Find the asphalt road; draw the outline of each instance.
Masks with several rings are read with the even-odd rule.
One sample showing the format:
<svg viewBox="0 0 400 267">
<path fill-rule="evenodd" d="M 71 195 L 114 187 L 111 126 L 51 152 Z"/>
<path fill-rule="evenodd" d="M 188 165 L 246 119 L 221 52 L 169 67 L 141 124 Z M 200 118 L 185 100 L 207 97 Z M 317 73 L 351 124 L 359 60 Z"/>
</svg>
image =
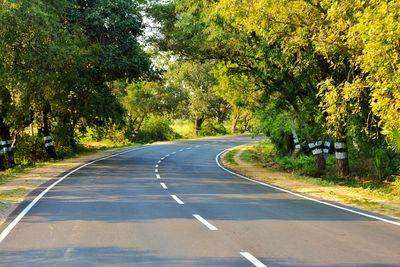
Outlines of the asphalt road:
<svg viewBox="0 0 400 267">
<path fill-rule="evenodd" d="M 71 174 L 46 193 L 12 229 L 0 244 L 0 266 L 211 266 L 361 266 L 365 267 L 380 266 L 400 266 L 400 226 L 395 225 L 302 198 L 237 177 L 223 170 L 216 163 L 215 158 L 223 149 L 253 141 L 248 137 L 228 137 L 220 139 L 208 139 L 150 146 L 93 163 Z"/>
</svg>

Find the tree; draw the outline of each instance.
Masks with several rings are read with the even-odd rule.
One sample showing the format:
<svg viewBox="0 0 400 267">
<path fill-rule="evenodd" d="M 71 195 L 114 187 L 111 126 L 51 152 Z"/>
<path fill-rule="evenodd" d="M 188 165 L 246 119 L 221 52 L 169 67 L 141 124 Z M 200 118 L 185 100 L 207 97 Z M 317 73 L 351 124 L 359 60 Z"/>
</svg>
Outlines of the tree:
<svg viewBox="0 0 400 267">
<path fill-rule="evenodd" d="M 185 109 L 181 109 L 183 113 L 183 117 L 187 117 L 194 121 L 196 134 L 200 134 L 202 124 L 208 119 L 217 119 L 219 123 L 222 123 L 226 118 L 228 111 L 227 102 L 214 94 L 212 87 L 217 83 L 211 72 L 213 66 L 209 63 L 181 62 L 178 61 L 172 66 L 166 74 L 165 78 L 168 84 L 173 87 L 178 88 L 187 94 L 187 100 L 181 103 L 187 108 Z"/>
</svg>

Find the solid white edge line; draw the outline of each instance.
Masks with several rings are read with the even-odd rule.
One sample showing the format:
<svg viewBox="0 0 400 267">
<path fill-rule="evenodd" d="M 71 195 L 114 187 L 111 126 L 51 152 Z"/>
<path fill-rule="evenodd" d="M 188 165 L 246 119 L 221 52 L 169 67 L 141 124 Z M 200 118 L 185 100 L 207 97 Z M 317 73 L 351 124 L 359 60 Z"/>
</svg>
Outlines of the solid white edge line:
<svg viewBox="0 0 400 267">
<path fill-rule="evenodd" d="M 185 203 L 181 200 L 175 195 L 171 195 L 171 196 L 177 203 L 181 205 Z"/>
<path fill-rule="evenodd" d="M 164 189 L 168 189 L 168 187 L 164 184 L 166 183 L 160 183 L 160 184 L 163 188 Z"/>
<path fill-rule="evenodd" d="M 266 265 L 261 262 L 256 258 L 248 252 L 240 252 L 241 255 L 255 265 L 255 266 L 260 267 L 267 267 Z"/>
<path fill-rule="evenodd" d="M 208 228 L 213 231 L 218 230 L 215 226 L 210 223 L 199 215 L 197 214 L 193 214 L 193 218 L 194 217 Z"/>
<path fill-rule="evenodd" d="M 162 179 L 161 178 L 159 174 L 156 174 L 156 178 L 158 179 Z"/>
<path fill-rule="evenodd" d="M 287 190 L 273 185 L 258 181 L 252 179 L 227 169 L 220 164 L 219 159 L 221 155 L 227 151 L 229 151 L 234 149 L 236 148 L 231 148 L 223 151 L 219 153 L 216 157 L 216 162 L 219 167 L 224 170 L 234 175 L 246 180 L 271 188 L 299 197 L 305 199 L 315 202 L 342 210 L 359 215 L 377 220 L 388 223 L 393 225 L 400 226 L 400 222 L 398 222 L 390 220 L 369 214 L 361 212 L 351 209 L 340 206 L 330 203 L 309 197 L 304 195 Z"/>
<path fill-rule="evenodd" d="M 3 231 L 0 235 L 0 243 L 4 240 L 13 229 L 20 221 L 32 208 L 44 195 L 54 187 L 61 182 L 66 178 L 72 174 L 85 167 L 97 162 L 101 161 L 120 155 L 139 150 L 146 148 L 147 147 L 142 147 L 140 148 L 129 149 L 125 151 L 124 151 L 114 154 L 98 159 L 92 161 L 82 165 L 74 169 L 63 176 L 56 181 L 45 189 L 28 204 L 17 216 Z"/>
</svg>

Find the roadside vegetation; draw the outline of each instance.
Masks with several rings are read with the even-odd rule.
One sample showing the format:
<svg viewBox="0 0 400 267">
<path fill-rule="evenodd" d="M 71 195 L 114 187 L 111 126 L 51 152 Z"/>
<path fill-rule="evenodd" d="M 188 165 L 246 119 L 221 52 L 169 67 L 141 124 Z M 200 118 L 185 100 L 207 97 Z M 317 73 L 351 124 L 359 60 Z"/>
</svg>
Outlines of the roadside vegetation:
<svg viewBox="0 0 400 267">
<path fill-rule="evenodd" d="M 400 161 L 400 86 L 400 28 L 398 24 L 400 5 L 398 1 L 375 1 L 345 0 L 340 2 L 299 0 L 261 0 L 257 1 L 239 0 L 200 1 L 184 0 L 97 0 L 85 1 L 69 0 L 53 1 L 6 0 L 0 3 L 0 171 L 70 156 L 92 149 L 101 140 L 120 145 L 249 132 L 263 134 L 271 140 L 275 160 L 264 164 L 279 164 L 282 168 L 324 180 L 382 186 L 398 181 Z M 242 158 L 249 161 L 253 156 L 246 151 Z"/>
<path fill-rule="evenodd" d="M 372 177 L 351 176 L 344 178 L 335 176 L 334 161 L 329 163 L 330 167 L 325 176 L 321 177 L 315 177 L 315 166 L 313 157 L 307 156 L 300 156 L 296 158 L 281 157 L 276 154 L 274 146 L 269 140 L 258 144 L 243 146 L 224 154 L 223 159 L 224 163 L 231 169 L 260 181 L 266 182 L 274 185 L 329 201 L 337 201 L 344 204 L 381 213 L 398 218 L 400 218 L 400 178 L 389 180 L 382 182 Z"/>
</svg>

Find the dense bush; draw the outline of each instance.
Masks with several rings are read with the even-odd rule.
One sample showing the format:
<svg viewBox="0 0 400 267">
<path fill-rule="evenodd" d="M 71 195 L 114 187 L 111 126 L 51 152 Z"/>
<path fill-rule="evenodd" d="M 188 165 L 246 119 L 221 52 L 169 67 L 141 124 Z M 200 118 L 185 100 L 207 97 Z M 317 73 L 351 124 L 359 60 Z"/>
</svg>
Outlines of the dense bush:
<svg viewBox="0 0 400 267">
<path fill-rule="evenodd" d="M 314 156 L 310 156 L 300 155 L 299 157 L 295 157 L 285 156 L 277 160 L 280 165 L 286 170 L 289 170 L 299 172 L 300 174 L 304 174 L 314 176 L 318 176 L 318 175 L 315 164 L 315 158 Z"/>
<path fill-rule="evenodd" d="M 44 143 L 43 139 L 36 136 L 31 136 L 24 133 L 18 140 L 17 145 L 14 152 L 15 160 L 17 163 L 28 164 L 32 164 L 39 161 L 43 161 L 47 159 L 46 154 Z"/>
<path fill-rule="evenodd" d="M 261 122 L 259 126 L 258 131 L 266 135 L 274 145 L 276 152 L 279 156 L 284 156 L 290 154 L 294 147 L 292 134 L 290 128 L 287 118 L 283 115 L 275 115 L 267 111 L 260 114 L 260 120 Z"/>
<path fill-rule="evenodd" d="M 218 122 L 212 121 L 206 121 L 202 126 L 202 128 L 200 134 L 200 135 L 207 136 L 223 135 L 228 133 L 226 128 L 221 124 L 216 123 Z"/>
<path fill-rule="evenodd" d="M 151 117 L 145 121 L 141 129 L 138 133 L 136 137 L 136 141 L 140 143 L 148 143 L 158 141 L 174 140 L 181 137 L 171 128 L 171 122 L 165 118 L 157 117 Z"/>
</svg>

